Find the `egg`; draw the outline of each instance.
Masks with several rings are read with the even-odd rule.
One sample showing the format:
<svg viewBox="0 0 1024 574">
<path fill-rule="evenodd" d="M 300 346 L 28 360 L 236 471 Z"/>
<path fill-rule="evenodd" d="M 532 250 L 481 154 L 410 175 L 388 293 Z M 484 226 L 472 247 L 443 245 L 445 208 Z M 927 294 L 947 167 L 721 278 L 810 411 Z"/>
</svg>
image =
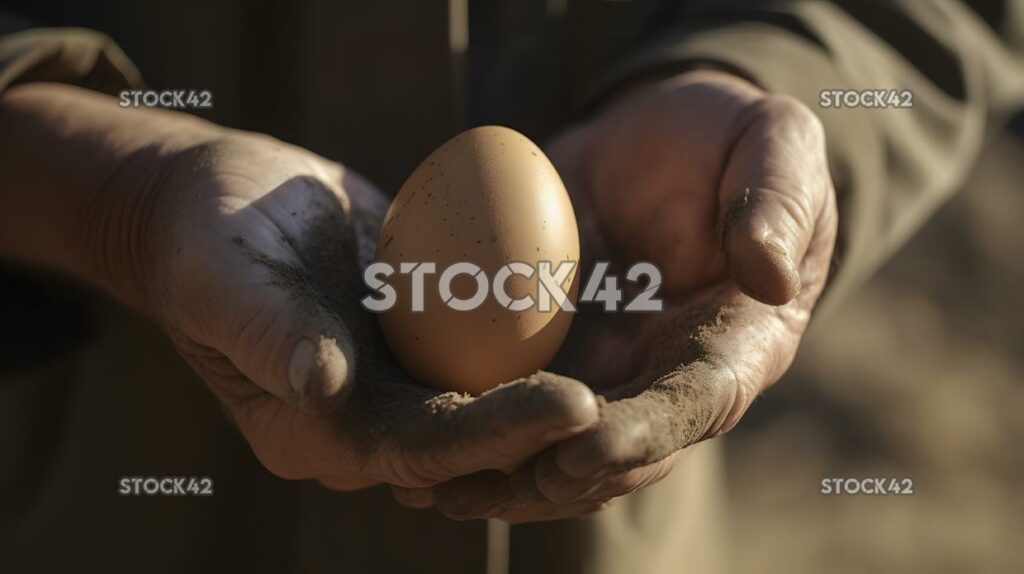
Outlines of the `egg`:
<svg viewBox="0 0 1024 574">
<path fill-rule="evenodd" d="M 382 331 L 397 361 L 415 380 L 438 389 L 479 394 L 502 383 L 525 377 L 546 366 L 560 349 L 574 314 L 559 304 L 557 290 L 545 289 L 540 280 L 542 262 L 550 262 L 552 277 L 561 264 L 572 270 L 557 283 L 571 307 L 576 295 L 579 254 L 579 237 L 574 211 L 561 178 L 542 150 L 525 136 L 507 127 L 483 126 L 459 134 L 429 155 L 409 176 L 386 213 L 379 238 L 377 261 L 393 266 L 395 273 L 386 278 L 397 294 L 394 306 L 378 315 Z M 422 267 L 422 311 L 413 310 L 415 273 L 401 273 L 402 264 L 433 264 L 433 273 Z M 479 268 L 479 273 L 453 275 L 448 293 L 443 293 L 445 270 L 458 263 L 469 263 Z M 468 301 L 486 286 L 486 297 L 472 310 L 455 309 L 449 301 Z M 507 297 L 500 301 L 494 278 L 509 263 L 519 272 L 505 275 L 501 283 Z M 547 309 L 540 304 L 546 293 L 554 294 Z"/>
</svg>

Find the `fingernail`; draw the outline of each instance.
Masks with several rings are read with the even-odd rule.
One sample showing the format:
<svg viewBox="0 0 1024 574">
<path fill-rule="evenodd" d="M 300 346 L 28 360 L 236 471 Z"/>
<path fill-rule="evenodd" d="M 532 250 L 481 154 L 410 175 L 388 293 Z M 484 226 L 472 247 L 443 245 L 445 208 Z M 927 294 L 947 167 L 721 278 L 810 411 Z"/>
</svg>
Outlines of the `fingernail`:
<svg viewBox="0 0 1024 574">
<path fill-rule="evenodd" d="M 311 407 L 326 406 L 330 401 L 323 400 L 337 397 L 349 378 L 351 367 L 345 354 L 339 349 L 335 339 L 322 337 L 318 343 L 305 339 L 301 340 L 294 349 L 289 364 L 289 382 L 295 397 L 300 402 L 311 403 Z"/>
<path fill-rule="evenodd" d="M 775 263 L 783 274 L 782 279 L 786 285 L 788 292 L 789 298 L 795 297 L 801 291 L 801 284 L 799 274 L 789 251 L 778 237 L 771 232 L 765 238 L 765 244 L 768 250 L 772 252 Z"/>
<path fill-rule="evenodd" d="M 300 400 L 305 397 L 312 372 L 316 366 L 316 346 L 309 340 L 303 339 L 297 345 L 293 351 L 290 360 L 288 373 L 290 386 L 296 398 Z"/>
<path fill-rule="evenodd" d="M 769 233 L 764 238 L 764 242 L 769 248 L 775 252 L 787 257 L 788 259 L 788 251 L 777 236 L 773 233 Z"/>
<path fill-rule="evenodd" d="M 769 233 L 764 239 L 764 243 L 768 249 L 772 252 L 774 256 L 779 258 L 780 262 L 784 260 L 788 267 L 793 267 L 792 259 L 787 248 L 775 234 Z"/>
<path fill-rule="evenodd" d="M 394 497 L 403 505 L 418 508 L 426 508 L 434 504 L 434 494 L 432 488 L 396 488 L 392 489 Z"/>
</svg>

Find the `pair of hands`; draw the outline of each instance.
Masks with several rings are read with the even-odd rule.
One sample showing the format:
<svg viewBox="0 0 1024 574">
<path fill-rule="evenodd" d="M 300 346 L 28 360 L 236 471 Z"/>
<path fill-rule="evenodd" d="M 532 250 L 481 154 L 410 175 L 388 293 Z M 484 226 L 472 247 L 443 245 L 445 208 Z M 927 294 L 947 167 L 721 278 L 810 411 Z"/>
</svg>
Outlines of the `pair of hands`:
<svg viewBox="0 0 1024 574">
<path fill-rule="evenodd" d="M 184 149 L 152 169 L 157 174 L 128 211 L 136 213 L 138 262 L 145 267 L 123 294 L 157 319 L 229 412 L 261 461 L 273 473 L 287 479 L 314 479 L 338 491 L 389 483 L 398 502 L 415 507 L 434 506 L 452 518 L 498 517 L 513 522 L 567 517 L 593 512 L 609 500 L 655 482 L 669 473 L 686 446 L 730 430 L 760 392 L 775 382 L 790 365 L 828 272 L 838 222 L 821 127 L 809 109 L 788 98 L 767 94 L 743 80 L 720 72 L 694 71 L 630 92 L 587 122 L 563 133 L 547 149 L 571 193 L 579 220 L 585 268 L 598 258 L 618 262 L 651 261 L 662 270 L 665 311 L 654 314 L 579 313 L 553 369 L 500 387 L 473 399 L 417 386 L 394 364 L 372 316 L 360 307 L 362 267 L 371 259 L 387 200 L 358 174 L 306 151 L 263 136 L 218 130 L 203 143 Z"/>
</svg>

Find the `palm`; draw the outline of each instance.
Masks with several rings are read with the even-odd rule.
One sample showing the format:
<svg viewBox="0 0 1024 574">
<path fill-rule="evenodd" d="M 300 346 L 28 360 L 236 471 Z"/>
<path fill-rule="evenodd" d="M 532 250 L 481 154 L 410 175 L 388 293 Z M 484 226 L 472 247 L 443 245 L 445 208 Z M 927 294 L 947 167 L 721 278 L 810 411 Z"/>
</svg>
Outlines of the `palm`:
<svg viewBox="0 0 1024 574">
<path fill-rule="evenodd" d="M 730 430 L 760 391 L 776 381 L 790 364 L 826 277 L 836 229 L 836 214 L 820 124 L 807 108 L 789 98 L 770 96 L 743 80 L 723 73 L 688 72 L 625 96 L 587 122 L 564 133 L 547 148 L 572 197 L 581 233 L 583 287 L 597 260 L 610 261 L 628 302 L 639 287 L 625 281 L 625 271 L 633 262 L 650 261 L 662 271 L 664 310 L 654 313 L 604 313 L 602 305 L 584 303 L 552 368 L 581 380 L 607 398 L 595 427 L 546 451 L 507 481 L 498 475 L 457 481 L 436 492 L 439 507 L 499 507 L 503 518 L 514 521 L 571 516 L 592 507 L 582 505 L 613 498 L 650 484 L 667 475 L 684 447 Z"/>
<path fill-rule="evenodd" d="M 674 95 L 671 103 L 677 112 L 668 115 L 656 107 L 619 123 L 614 116 L 603 125 L 601 138 L 610 148 L 601 152 L 602 161 L 595 161 L 586 141 L 597 136 L 587 128 L 571 131 L 550 145 L 549 152 L 566 180 L 577 211 L 583 247 L 582 280 L 598 259 L 612 262 L 611 272 L 623 279 L 628 266 L 637 261 L 651 261 L 662 273 L 662 295 L 670 314 L 604 314 L 599 305 L 583 305 L 557 366 L 599 388 L 632 379 L 642 367 L 650 365 L 650 343 L 644 333 L 672 320 L 669 316 L 685 315 L 693 318 L 683 330 L 694 330 L 704 314 L 696 307 L 705 305 L 706 292 L 727 282 L 728 276 L 718 225 L 720 204 L 719 185 L 731 133 L 720 126 L 734 124 L 745 103 L 741 97 L 716 107 L 701 106 L 698 100 L 708 97 L 706 88 L 700 87 Z M 637 286 L 622 283 L 628 301 Z"/>
<path fill-rule="evenodd" d="M 597 417 L 593 393 L 583 384 L 546 374 L 530 376 L 475 398 L 425 389 L 411 381 L 391 358 L 374 317 L 361 307 L 361 265 L 373 257 L 375 238 L 387 202 L 369 183 L 349 170 L 293 146 L 251 134 L 233 133 L 190 152 L 174 163 L 160 196 L 166 200 L 158 250 L 166 255 L 157 273 L 154 311 L 181 351 L 226 407 L 262 463 L 283 478 L 314 478 L 331 488 L 346 490 L 382 483 L 417 488 L 480 470 L 513 467 L 553 442 L 577 434 Z"/>
<path fill-rule="evenodd" d="M 797 152 L 813 148 L 814 125 L 787 103 L 775 109 L 760 91 L 730 82 L 692 81 L 657 88 L 624 100 L 592 122 L 565 133 L 548 148 L 567 183 L 580 224 L 583 258 L 580 277 L 585 282 L 596 260 L 610 260 L 628 302 L 641 286 L 624 281 L 626 269 L 635 262 L 650 261 L 662 272 L 663 313 L 605 313 L 601 305 L 584 303 L 554 368 L 581 379 L 612 400 L 641 393 L 666 374 L 713 359 L 719 371 L 728 373 L 728 393 L 752 396 L 779 377 L 788 365 L 825 279 L 834 235 L 834 208 L 824 209 L 829 183 L 824 161 L 807 161 Z M 807 238 L 785 246 L 796 257 L 788 268 L 773 259 L 779 255 L 774 233 Z M 786 197 L 795 179 L 813 191 L 813 195 Z M 792 133 L 757 125 L 768 117 L 770 126 L 791 126 Z M 741 221 L 741 231 L 727 237 L 734 219 Z M 744 188 L 756 180 L 756 190 Z"/>
</svg>

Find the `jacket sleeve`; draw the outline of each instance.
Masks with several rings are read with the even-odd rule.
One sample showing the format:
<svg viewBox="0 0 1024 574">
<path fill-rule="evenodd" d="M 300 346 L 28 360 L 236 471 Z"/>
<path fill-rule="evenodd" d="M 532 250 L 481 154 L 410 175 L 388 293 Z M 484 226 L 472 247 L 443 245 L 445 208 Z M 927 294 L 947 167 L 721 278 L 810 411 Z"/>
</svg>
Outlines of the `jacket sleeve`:
<svg viewBox="0 0 1024 574">
<path fill-rule="evenodd" d="M 43 81 L 67 83 L 102 92 L 113 94 L 122 89 L 141 86 L 143 82 L 138 71 L 125 55 L 108 36 L 90 30 L 74 28 L 49 29 L 38 28 L 6 33 L 0 37 L 0 92 L 17 83 Z"/>
<path fill-rule="evenodd" d="M 89 338 L 91 330 L 90 318 L 78 288 L 55 280 L 51 276 L 0 260 L 0 345 L 0 389 L 11 402 L 10 412 L 33 406 L 43 389 L 53 387 L 51 379 L 59 372 L 55 366 L 64 365 Z M 141 85 L 141 79 L 136 69 L 107 36 L 83 29 L 28 29 L 25 23 L 0 11 L 0 93 L 15 84 L 34 81 L 46 81 L 68 83 L 113 94 L 118 90 Z M 19 325 L 17 330 L 7 325 Z"/>
<path fill-rule="evenodd" d="M 966 178 L 986 139 L 1014 112 L 1024 108 L 1024 1 L 975 0 L 968 4 L 951 0 L 746 1 L 733 1 L 688 2 L 676 9 L 666 33 L 622 62 L 599 85 L 596 94 L 612 94 L 625 85 L 702 66 L 724 68 L 746 77 L 769 91 L 793 95 L 819 114 L 826 128 L 830 165 L 837 189 L 841 223 L 830 298 L 861 283 L 898 248 Z M 911 108 L 823 107 L 823 90 L 909 90 Z"/>
</svg>

